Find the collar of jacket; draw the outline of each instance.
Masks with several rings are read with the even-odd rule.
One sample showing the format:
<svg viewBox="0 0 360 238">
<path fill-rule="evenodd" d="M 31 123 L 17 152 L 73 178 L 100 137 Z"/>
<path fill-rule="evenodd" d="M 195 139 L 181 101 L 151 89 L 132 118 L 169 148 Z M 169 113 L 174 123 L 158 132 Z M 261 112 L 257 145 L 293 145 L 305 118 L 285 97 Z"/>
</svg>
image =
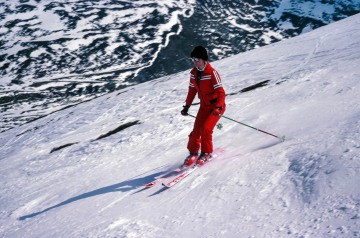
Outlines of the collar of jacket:
<svg viewBox="0 0 360 238">
<path fill-rule="evenodd" d="M 207 65 L 207 61 L 205 61 L 205 64 L 203 68 L 201 69 L 197 67 L 196 67 L 198 71 L 199 71 L 203 72 L 205 69 Z"/>
</svg>

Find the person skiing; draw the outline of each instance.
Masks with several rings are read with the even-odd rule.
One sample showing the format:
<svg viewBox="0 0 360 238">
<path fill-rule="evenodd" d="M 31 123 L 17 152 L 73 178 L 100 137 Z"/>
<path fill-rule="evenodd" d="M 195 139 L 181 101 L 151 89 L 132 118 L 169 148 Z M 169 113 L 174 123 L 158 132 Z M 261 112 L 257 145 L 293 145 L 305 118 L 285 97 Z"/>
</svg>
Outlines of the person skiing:
<svg viewBox="0 0 360 238">
<path fill-rule="evenodd" d="M 181 113 L 184 117 L 188 115 L 188 111 L 197 93 L 200 100 L 200 105 L 194 124 L 193 129 L 189 136 L 187 147 L 190 153 L 184 161 L 184 166 L 189 166 L 194 163 L 201 166 L 208 160 L 212 159 L 213 145 L 212 136 L 213 130 L 226 108 L 225 99 L 226 96 L 219 73 L 211 66 L 208 60 L 208 54 L 206 49 L 202 46 L 196 46 L 191 53 L 191 58 L 194 64 L 194 66 L 190 73 L 190 81 L 187 96 Z M 201 154 L 198 153 L 201 148 Z"/>
</svg>

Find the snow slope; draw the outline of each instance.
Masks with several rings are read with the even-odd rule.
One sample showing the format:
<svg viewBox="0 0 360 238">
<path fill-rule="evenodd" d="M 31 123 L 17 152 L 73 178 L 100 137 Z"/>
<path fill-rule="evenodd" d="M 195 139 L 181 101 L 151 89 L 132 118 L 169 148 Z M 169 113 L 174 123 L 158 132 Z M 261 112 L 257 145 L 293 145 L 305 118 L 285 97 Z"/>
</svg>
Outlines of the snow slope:
<svg viewBox="0 0 360 238">
<path fill-rule="evenodd" d="M 188 85 L 188 72 L 183 72 L 119 91 L 61 111 L 20 127 L 1 133 L 0 147 L 0 237 L 7 237 L 360 237 L 360 79 L 360 14 L 300 36 L 212 63 L 221 74 L 227 93 L 227 116 L 280 136 L 286 135 L 286 141 L 281 143 L 275 138 L 222 118 L 223 129 L 214 131 L 215 146 L 225 149 L 224 154 L 174 187 L 166 190 L 159 186 L 145 190 L 142 185 L 164 172 L 179 165 L 186 155 L 187 136 L 192 129 L 193 118 L 179 116 Z M 198 106 L 194 105 L 189 111 L 195 115 Z M 252 85 L 262 86 L 250 91 Z"/>
</svg>

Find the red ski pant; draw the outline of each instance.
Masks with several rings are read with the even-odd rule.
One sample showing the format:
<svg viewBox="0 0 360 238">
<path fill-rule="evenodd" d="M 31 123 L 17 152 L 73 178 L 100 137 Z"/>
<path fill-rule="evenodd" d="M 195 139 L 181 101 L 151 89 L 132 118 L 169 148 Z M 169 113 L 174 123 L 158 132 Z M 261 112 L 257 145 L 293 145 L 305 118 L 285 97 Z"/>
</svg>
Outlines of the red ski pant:
<svg viewBox="0 0 360 238">
<path fill-rule="evenodd" d="M 220 118 L 220 116 L 214 115 L 212 114 L 212 110 L 206 107 L 200 107 L 200 108 L 197 114 L 192 132 L 190 133 L 187 147 L 190 153 L 197 153 L 201 147 L 201 152 L 208 153 L 213 153 L 213 145 L 212 138 L 213 130 Z M 225 107 L 221 113 L 222 115 L 225 110 Z"/>
</svg>

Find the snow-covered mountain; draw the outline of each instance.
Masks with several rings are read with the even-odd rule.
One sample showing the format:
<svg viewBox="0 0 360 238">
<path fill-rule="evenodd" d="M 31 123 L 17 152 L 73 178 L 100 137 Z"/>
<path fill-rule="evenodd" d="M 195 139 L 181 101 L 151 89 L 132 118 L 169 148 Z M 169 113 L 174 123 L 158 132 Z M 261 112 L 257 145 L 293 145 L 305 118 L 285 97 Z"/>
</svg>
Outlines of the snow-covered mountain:
<svg viewBox="0 0 360 238">
<path fill-rule="evenodd" d="M 150 189 L 144 189 L 143 185 L 163 173 L 179 165 L 186 155 L 187 136 L 192 128 L 193 118 L 179 115 L 188 87 L 188 70 L 127 88 L 57 112 L 0 134 L 0 237 L 356 237 L 360 236 L 360 67 L 360 14 L 351 17 L 296 37 L 212 63 L 222 77 L 227 94 L 227 107 L 226 116 L 280 136 L 285 135 L 287 140 L 281 143 L 275 138 L 222 118 L 223 129 L 214 131 L 215 146 L 224 149 L 224 153 L 174 187 L 166 190 L 160 185 Z M 189 112 L 195 114 L 198 106 L 194 104 Z"/>
<path fill-rule="evenodd" d="M 188 55 L 194 46 L 200 44 L 205 45 L 210 51 L 210 57 L 213 61 L 227 57 L 306 32 L 360 12 L 360 0 L 313 0 L 309 1 L 289 0 L 259 1 L 249 0 L 236 1 L 218 0 L 169 0 L 165 1 L 147 0 L 120 1 L 106 0 L 95 1 L 73 0 L 52 1 L 44 0 L 15 0 L 0 2 L 0 131 L 6 130 L 46 115 L 62 108 L 74 105 L 122 88 L 185 70 L 189 67 Z"/>
</svg>

